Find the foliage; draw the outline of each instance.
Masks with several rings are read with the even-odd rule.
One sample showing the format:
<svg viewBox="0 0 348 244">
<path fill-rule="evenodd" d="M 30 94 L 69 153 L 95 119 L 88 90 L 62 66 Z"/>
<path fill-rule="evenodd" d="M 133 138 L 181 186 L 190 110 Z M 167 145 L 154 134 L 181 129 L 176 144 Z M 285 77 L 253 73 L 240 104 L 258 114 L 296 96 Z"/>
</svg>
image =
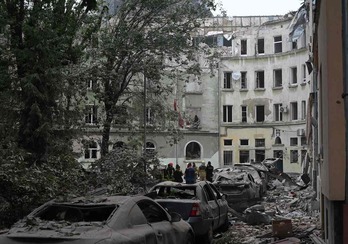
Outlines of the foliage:
<svg viewBox="0 0 348 244">
<path fill-rule="evenodd" d="M 95 189 L 104 188 L 108 189 L 108 194 L 130 194 L 138 193 L 139 189 L 146 190 L 144 187 L 151 185 L 157 181 L 157 176 L 158 172 L 157 170 L 159 163 L 156 154 L 149 154 L 144 157 L 143 155 L 139 155 L 139 151 L 132 148 L 116 148 L 101 159 L 93 163 L 89 179 L 89 185 L 95 187 Z M 146 160 L 146 174 L 144 170 L 144 163 Z"/>
<path fill-rule="evenodd" d="M 35 208 L 47 201 L 57 197 L 69 194 L 84 195 L 87 189 L 84 178 L 84 172 L 74 158 L 68 156 L 54 157 L 48 159 L 46 164 L 29 166 L 24 160 L 23 154 L 12 155 L 0 161 L 0 227 L 8 227 L 16 221 L 23 217 Z"/>
</svg>

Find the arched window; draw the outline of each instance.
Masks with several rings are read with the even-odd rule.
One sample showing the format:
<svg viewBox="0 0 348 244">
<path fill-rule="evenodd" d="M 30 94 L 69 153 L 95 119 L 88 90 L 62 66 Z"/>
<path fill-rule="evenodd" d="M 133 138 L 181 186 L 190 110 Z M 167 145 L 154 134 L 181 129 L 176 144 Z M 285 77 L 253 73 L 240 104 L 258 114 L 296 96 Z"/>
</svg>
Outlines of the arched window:
<svg viewBox="0 0 348 244">
<path fill-rule="evenodd" d="M 156 147 L 154 143 L 148 141 L 147 143 L 146 141 L 146 149 L 145 147 L 146 153 L 154 153 L 156 149 Z"/>
<path fill-rule="evenodd" d="M 117 141 L 117 142 L 113 144 L 113 149 L 118 149 L 127 147 L 126 146 L 126 144 L 122 141 Z"/>
<path fill-rule="evenodd" d="M 278 145 L 282 144 L 281 139 L 280 137 L 276 137 L 275 140 L 275 144 Z"/>
<path fill-rule="evenodd" d="M 99 151 L 98 144 L 98 143 L 94 141 L 90 141 L 85 147 L 84 152 L 84 158 L 87 159 L 97 159 L 98 149 Z"/>
<path fill-rule="evenodd" d="M 201 146 L 196 142 L 190 142 L 186 147 L 186 160 L 201 159 Z"/>
</svg>

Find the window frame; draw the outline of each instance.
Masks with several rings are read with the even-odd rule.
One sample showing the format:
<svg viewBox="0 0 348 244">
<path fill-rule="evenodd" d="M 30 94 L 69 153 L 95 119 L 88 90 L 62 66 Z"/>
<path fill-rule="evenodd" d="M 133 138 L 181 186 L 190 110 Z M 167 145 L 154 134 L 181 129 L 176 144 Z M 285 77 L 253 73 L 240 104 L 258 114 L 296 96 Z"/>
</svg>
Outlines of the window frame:
<svg viewBox="0 0 348 244">
<path fill-rule="evenodd" d="M 263 70 L 258 70 L 256 71 L 255 72 L 255 89 L 264 89 L 265 87 L 265 71 Z M 262 76 L 259 75 L 263 74 L 262 75 Z"/>
<path fill-rule="evenodd" d="M 292 121 L 297 121 L 298 119 L 298 103 L 296 102 L 291 102 L 290 104 L 291 120 Z"/>
<path fill-rule="evenodd" d="M 290 67 L 290 76 L 291 74 L 290 80 L 290 84 L 293 85 L 297 85 L 298 83 L 298 71 L 297 66 L 292 66 L 294 67 Z"/>
<path fill-rule="evenodd" d="M 264 122 L 265 120 L 265 106 L 263 105 L 255 105 L 255 116 L 256 122 Z M 262 111 L 258 111 L 262 108 L 263 113 L 262 120 L 260 120 L 258 119 L 262 116 L 258 114 Z"/>
<path fill-rule="evenodd" d="M 233 165 L 233 151 L 231 150 L 223 150 L 223 164 L 226 165 Z"/>
<path fill-rule="evenodd" d="M 241 105 L 241 115 L 242 117 L 241 122 L 243 123 L 247 123 L 247 106 L 245 105 Z"/>
<path fill-rule="evenodd" d="M 283 73 L 281 68 L 279 69 L 273 69 L 273 84 L 274 88 L 279 88 L 283 86 Z"/>
<path fill-rule="evenodd" d="M 246 56 L 247 54 L 247 50 L 248 52 L 247 47 L 247 39 L 241 39 L 240 44 L 241 42 L 241 48 L 240 50 L 241 56 Z"/>
<path fill-rule="evenodd" d="M 273 37 L 274 43 L 274 53 L 281 53 L 283 52 L 282 48 L 283 50 L 282 45 L 282 36 L 280 35 L 276 36 Z M 276 38 L 279 38 L 280 36 L 280 40 L 276 40 Z"/>
<path fill-rule="evenodd" d="M 279 104 L 274 104 L 274 112 L 273 116 L 274 115 L 273 119 L 275 120 L 273 121 L 283 121 L 283 113 L 282 113 L 280 108 L 282 107 L 282 103 L 277 103 Z"/>
<path fill-rule="evenodd" d="M 242 71 L 241 74 L 241 79 L 240 77 L 241 85 L 241 89 L 245 89 L 244 90 L 248 89 L 247 82 L 247 73 L 246 71 Z"/>
<path fill-rule="evenodd" d="M 229 123 L 233 122 L 233 105 L 223 105 L 223 122 L 225 123 Z"/>
<path fill-rule="evenodd" d="M 264 40 L 266 39 L 262 38 L 258 38 L 257 41 L 257 52 L 260 56 L 261 55 L 265 54 L 265 47 L 264 43 L 265 45 Z M 262 39 L 262 48 L 260 48 L 260 42 Z M 262 50 L 262 52 L 259 51 Z"/>
<path fill-rule="evenodd" d="M 227 71 L 225 72 L 224 73 L 224 78 L 223 89 L 233 89 L 232 84 L 232 73 L 234 72 Z"/>
</svg>

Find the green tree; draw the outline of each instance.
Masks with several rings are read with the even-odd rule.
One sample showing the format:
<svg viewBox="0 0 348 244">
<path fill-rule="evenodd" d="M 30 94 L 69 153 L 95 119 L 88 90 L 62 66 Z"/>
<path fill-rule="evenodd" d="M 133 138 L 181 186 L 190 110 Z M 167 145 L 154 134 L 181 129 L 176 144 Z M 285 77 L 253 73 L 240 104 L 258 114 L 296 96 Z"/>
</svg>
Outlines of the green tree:
<svg viewBox="0 0 348 244">
<path fill-rule="evenodd" d="M 89 49 L 90 66 L 94 79 L 101 81 L 101 89 L 96 98 L 103 104 L 105 115 L 102 125 L 103 129 L 101 151 L 102 155 L 107 155 L 109 145 L 110 129 L 117 114 L 117 108 L 127 97 L 136 95 L 141 100 L 144 81 L 144 76 L 157 89 L 159 94 L 168 89 L 167 85 L 161 82 L 161 77 L 166 74 L 170 78 L 174 78 L 178 73 L 187 72 L 199 72 L 197 64 L 193 62 L 195 58 L 194 54 L 198 47 L 191 43 L 191 34 L 201 23 L 203 18 L 210 14 L 209 8 L 214 7 L 213 0 L 203 0 L 199 1 L 185 0 L 127 0 L 118 6 L 115 16 L 105 16 L 103 26 L 99 34 L 97 47 Z M 157 111 L 162 111 L 159 106 Z"/>
</svg>

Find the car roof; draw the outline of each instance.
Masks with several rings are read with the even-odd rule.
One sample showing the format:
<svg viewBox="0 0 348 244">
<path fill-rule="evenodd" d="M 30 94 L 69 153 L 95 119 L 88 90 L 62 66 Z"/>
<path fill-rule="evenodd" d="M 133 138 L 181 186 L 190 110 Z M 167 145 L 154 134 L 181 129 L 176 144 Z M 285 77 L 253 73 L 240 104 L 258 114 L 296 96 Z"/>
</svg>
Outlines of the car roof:
<svg viewBox="0 0 348 244">
<path fill-rule="evenodd" d="M 116 195 L 110 196 L 106 195 L 102 195 L 100 196 L 80 197 L 72 198 L 68 200 L 64 201 L 60 201 L 58 198 L 50 202 L 56 204 L 73 205 L 122 205 L 132 199 L 136 201 L 140 198 L 148 198 L 144 196 L 126 196 Z"/>
<path fill-rule="evenodd" d="M 161 186 L 165 186 L 182 187 L 197 187 L 198 185 L 202 185 L 207 183 L 204 181 L 199 181 L 195 183 L 191 184 L 182 183 L 170 181 L 163 181 L 165 182 L 161 182 L 155 185 L 154 187 Z"/>
</svg>

